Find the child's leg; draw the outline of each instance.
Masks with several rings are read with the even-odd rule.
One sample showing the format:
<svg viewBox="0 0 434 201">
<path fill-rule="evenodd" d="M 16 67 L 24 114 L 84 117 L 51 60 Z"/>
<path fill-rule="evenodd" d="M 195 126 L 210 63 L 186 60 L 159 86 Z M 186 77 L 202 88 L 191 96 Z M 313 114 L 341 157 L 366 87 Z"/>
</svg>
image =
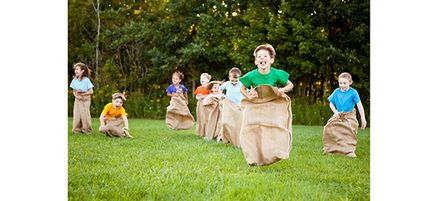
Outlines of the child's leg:
<svg viewBox="0 0 434 201">
<path fill-rule="evenodd" d="M 75 99 L 74 103 L 73 112 L 72 133 L 77 133 L 81 132 L 81 126 L 82 128 L 81 121 L 81 117 L 79 109 L 80 108 L 79 104 L 80 104 L 78 99 Z"/>
</svg>

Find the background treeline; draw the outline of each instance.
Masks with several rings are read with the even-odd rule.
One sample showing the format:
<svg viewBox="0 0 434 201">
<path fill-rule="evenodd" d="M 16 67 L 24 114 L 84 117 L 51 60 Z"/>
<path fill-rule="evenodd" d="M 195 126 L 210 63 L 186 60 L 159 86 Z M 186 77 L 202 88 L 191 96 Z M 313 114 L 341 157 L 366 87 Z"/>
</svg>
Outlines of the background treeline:
<svg viewBox="0 0 434 201">
<path fill-rule="evenodd" d="M 277 55 L 273 66 L 291 73 L 290 79 L 295 85 L 294 90 L 288 94 L 292 97 L 293 124 L 323 125 L 332 114 L 328 106 L 327 98 L 337 86 L 337 77 L 340 72 L 347 71 L 353 75 L 353 87 L 358 90 L 365 108 L 368 122 L 370 110 L 369 77 L 370 73 L 369 60 L 369 0 L 290 0 L 247 1 L 187 0 L 147 0 L 143 1 L 127 0 L 69 0 L 68 11 L 68 83 L 72 80 L 73 72 L 71 68 L 74 63 L 80 61 L 88 64 L 93 72 L 91 79 L 95 86 L 92 100 L 91 111 L 93 117 L 98 117 L 104 105 L 111 101 L 111 94 L 115 92 L 124 92 L 127 96 L 126 108 L 130 118 L 141 118 L 164 119 L 165 109 L 169 102 L 165 90 L 171 82 L 171 73 L 178 69 L 186 76 L 182 83 L 192 91 L 200 84 L 199 77 L 201 73 L 208 72 L 216 80 L 226 79 L 229 68 L 238 67 L 245 73 L 255 68 L 252 54 L 255 47 L 263 43 L 269 43 L 275 47 Z M 68 114 L 72 116 L 73 96 L 68 87 Z M 190 109 L 194 114 L 196 102 L 190 93 Z"/>
</svg>

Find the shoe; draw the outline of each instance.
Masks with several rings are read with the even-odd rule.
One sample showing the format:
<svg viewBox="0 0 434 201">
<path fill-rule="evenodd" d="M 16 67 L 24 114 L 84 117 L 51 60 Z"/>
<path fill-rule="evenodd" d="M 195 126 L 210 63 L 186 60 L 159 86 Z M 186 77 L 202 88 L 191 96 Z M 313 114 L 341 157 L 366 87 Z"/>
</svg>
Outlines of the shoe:
<svg viewBox="0 0 434 201">
<path fill-rule="evenodd" d="M 353 152 L 349 153 L 345 155 L 352 158 L 356 158 L 356 154 Z"/>
</svg>

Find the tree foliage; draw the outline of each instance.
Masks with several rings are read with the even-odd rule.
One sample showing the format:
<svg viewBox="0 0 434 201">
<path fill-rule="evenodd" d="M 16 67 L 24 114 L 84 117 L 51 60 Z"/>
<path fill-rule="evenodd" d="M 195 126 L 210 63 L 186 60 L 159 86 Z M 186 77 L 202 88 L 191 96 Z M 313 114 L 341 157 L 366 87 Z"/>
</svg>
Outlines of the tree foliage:
<svg viewBox="0 0 434 201">
<path fill-rule="evenodd" d="M 369 89 L 369 49 L 369 0 L 294 0 L 290 1 L 280 0 L 257 1 L 179 0 L 154 0 L 140 1 L 100 0 L 101 30 L 99 40 L 99 76 L 90 78 L 97 84 L 96 93 L 100 90 L 106 93 L 117 91 L 128 93 L 141 94 L 151 100 L 163 99 L 165 94 L 164 89 L 171 83 L 171 73 L 176 70 L 182 71 L 185 76 L 183 83 L 191 90 L 198 86 L 200 73 L 208 72 L 217 80 L 227 79 L 227 71 L 233 67 L 238 67 L 245 73 L 255 68 L 252 54 L 255 47 L 263 43 L 269 43 L 275 47 L 277 55 L 273 66 L 291 73 L 290 79 L 295 85 L 294 91 L 289 93 L 293 98 L 302 97 L 312 104 L 326 104 L 326 98 L 337 85 L 337 75 L 345 70 L 353 75 L 353 87 L 358 90 L 368 114 L 370 102 Z M 97 15 L 92 5 L 96 3 L 91 0 L 85 1 L 70 0 L 68 12 L 68 60 L 69 68 L 77 61 L 85 62 L 95 71 L 95 50 L 97 27 Z M 70 70 L 70 79 L 74 73 Z"/>
</svg>

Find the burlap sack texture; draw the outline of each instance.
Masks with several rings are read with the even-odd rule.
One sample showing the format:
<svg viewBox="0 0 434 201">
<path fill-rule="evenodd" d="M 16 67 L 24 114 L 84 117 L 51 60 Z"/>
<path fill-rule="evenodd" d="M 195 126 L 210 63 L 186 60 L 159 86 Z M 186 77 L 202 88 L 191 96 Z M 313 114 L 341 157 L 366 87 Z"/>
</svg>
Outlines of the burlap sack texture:
<svg viewBox="0 0 434 201">
<path fill-rule="evenodd" d="M 73 120 L 72 131 L 75 133 L 79 133 L 81 132 L 87 134 L 91 134 L 92 132 L 91 121 L 90 108 L 91 100 L 91 96 L 84 96 L 82 100 L 75 99 L 74 103 L 73 112 Z"/>
<path fill-rule="evenodd" d="M 241 107 L 236 104 L 228 99 L 224 99 L 223 101 L 222 108 L 221 129 L 221 134 L 223 143 L 229 143 L 239 148 L 240 148 L 240 141 L 239 139 L 241 127 L 242 114 Z"/>
<path fill-rule="evenodd" d="M 217 141 L 221 140 L 220 132 L 221 128 L 221 123 L 222 99 L 211 94 L 206 98 L 205 98 L 203 102 L 203 106 L 205 107 L 205 110 L 209 111 L 209 112 L 205 129 L 205 138 L 209 140 L 216 139 Z"/>
<path fill-rule="evenodd" d="M 176 130 L 184 130 L 192 128 L 194 124 L 194 118 L 191 114 L 187 105 L 185 102 L 185 99 L 181 92 L 178 97 L 171 97 L 170 104 L 167 108 L 166 115 L 166 125 L 170 128 Z"/>
<path fill-rule="evenodd" d="M 259 97 L 250 100 L 246 99 L 242 99 L 241 103 L 242 113 L 242 121 L 240 133 L 240 143 L 245 159 L 249 165 L 269 165 L 280 160 L 288 158 L 292 145 L 292 119 L 291 100 L 287 95 L 279 96 L 276 94 L 277 88 L 267 85 L 259 85 L 255 89 Z"/>
<path fill-rule="evenodd" d="M 357 137 L 358 121 L 356 117 L 356 111 L 354 108 L 351 112 L 345 113 L 341 113 L 337 116 L 332 116 L 324 127 L 323 132 L 323 142 L 324 146 L 323 149 L 324 153 L 333 153 L 346 155 L 352 157 L 356 157 L 355 153 L 357 141 Z"/>
<path fill-rule="evenodd" d="M 125 136 L 123 128 L 124 124 L 122 118 L 113 118 L 111 119 L 106 119 L 105 121 L 106 125 L 101 127 L 100 127 L 99 131 L 111 137 L 123 137 Z"/>
<path fill-rule="evenodd" d="M 197 135 L 201 137 L 205 137 L 206 131 L 206 127 L 208 119 L 209 114 L 212 108 L 210 107 L 204 107 L 203 104 L 203 99 L 207 96 L 203 96 L 202 98 L 197 100 L 196 113 L 196 135 Z"/>
</svg>

